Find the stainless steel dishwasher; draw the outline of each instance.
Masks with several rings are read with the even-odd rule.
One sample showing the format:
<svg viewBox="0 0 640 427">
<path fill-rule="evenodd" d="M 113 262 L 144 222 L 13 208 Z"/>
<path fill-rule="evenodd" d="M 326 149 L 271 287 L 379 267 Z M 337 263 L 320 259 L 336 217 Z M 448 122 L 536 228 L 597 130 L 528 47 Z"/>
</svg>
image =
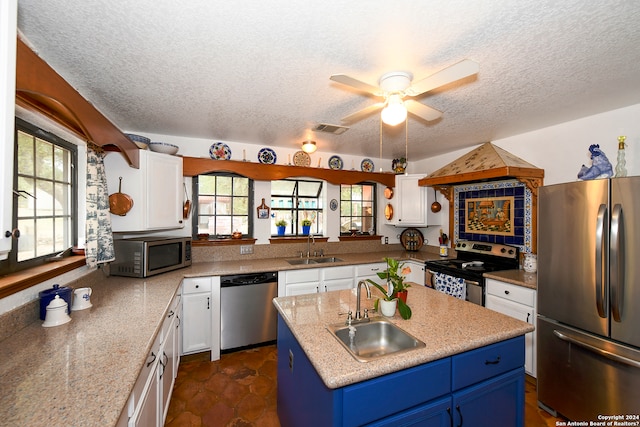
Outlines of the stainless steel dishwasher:
<svg viewBox="0 0 640 427">
<path fill-rule="evenodd" d="M 278 279 L 277 272 L 268 272 L 225 276 L 221 276 L 221 350 L 227 350 L 275 341 L 277 330 L 277 312 L 272 301 L 277 295 L 277 285 Z"/>
</svg>

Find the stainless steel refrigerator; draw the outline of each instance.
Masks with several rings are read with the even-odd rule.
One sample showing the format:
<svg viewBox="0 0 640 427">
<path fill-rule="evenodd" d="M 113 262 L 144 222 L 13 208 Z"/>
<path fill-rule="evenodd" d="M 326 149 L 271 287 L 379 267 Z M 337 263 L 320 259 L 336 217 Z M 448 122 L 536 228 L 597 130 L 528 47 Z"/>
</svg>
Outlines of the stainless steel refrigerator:
<svg viewBox="0 0 640 427">
<path fill-rule="evenodd" d="M 601 416 L 640 414 L 640 176 L 576 182 L 540 187 L 538 204 L 538 260 L 537 379 L 539 405 L 551 412 L 557 412 L 573 421 L 602 421 Z"/>
</svg>

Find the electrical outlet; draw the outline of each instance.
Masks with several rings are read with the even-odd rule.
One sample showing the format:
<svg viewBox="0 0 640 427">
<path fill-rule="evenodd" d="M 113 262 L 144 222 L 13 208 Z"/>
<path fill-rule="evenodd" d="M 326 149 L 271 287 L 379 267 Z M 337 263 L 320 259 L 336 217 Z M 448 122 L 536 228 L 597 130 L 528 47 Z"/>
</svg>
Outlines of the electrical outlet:
<svg viewBox="0 0 640 427">
<path fill-rule="evenodd" d="M 249 254 L 253 254 L 253 245 L 241 245 L 240 248 L 240 254 L 242 255 Z"/>
<path fill-rule="evenodd" d="M 384 242 L 385 246 L 387 244 L 389 244 L 389 240 L 388 237 L 385 237 Z"/>
</svg>

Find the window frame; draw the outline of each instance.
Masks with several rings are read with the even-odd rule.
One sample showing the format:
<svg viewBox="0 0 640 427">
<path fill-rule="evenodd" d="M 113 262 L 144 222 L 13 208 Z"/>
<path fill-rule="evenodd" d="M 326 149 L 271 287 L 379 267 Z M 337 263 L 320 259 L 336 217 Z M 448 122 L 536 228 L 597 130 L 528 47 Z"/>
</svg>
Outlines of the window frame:
<svg viewBox="0 0 640 427">
<path fill-rule="evenodd" d="M 286 178 L 272 181 L 272 188 L 270 192 L 272 219 L 276 219 L 277 212 L 286 212 L 290 213 L 292 219 L 296 217 L 296 221 L 291 220 L 287 227 L 289 233 L 285 233 L 285 236 L 295 237 L 307 235 L 302 233 L 302 227 L 300 223 L 302 220 L 300 212 L 307 211 L 312 211 L 316 212 L 316 220 L 312 223 L 310 235 L 322 235 L 318 229 L 320 225 L 318 211 L 324 219 L 326 212 L 323 201 L 323 192 L 326 181 L 321 180 L 290 178 Z M 273 182 L 278 181 L 286 181 L 294 183 L 293 194 L 289 195 L 283 194 L 275 194 L 273 191 Z M 318 184 L 318 190 L 315 197 L 302 196 L 298 194 L 299 184 L 303 182 Z M 291 206 L 282 207 L 274 206 L 273 200 L 278 197 L 283 198 L 291 198 Z M 311 207 L 305 206 L 301 208 L 299 205 L 300 199 L 316 199 L 316 207 Z M 272 238 L 279 235 L 271 233 Z"/>
<path fill-rule="evenodd" d="M 71 190 L 69 195 L 70 199 L 70 207 L 69 218 L 71 222 L 70 227 L 69 242 L 71 246 L 77 246 L 78 238 L 78 151 L 77 145 L 22 119 L 16 117 L 15 122 L 13 148 L 14 146 L 13 173 L 12 192 L 18 187 L 19 174 L 18 169 L 18 138 L 19 132 L 23 132 L 66 150 L 70 153 L 70 182 Z M 0 261 L 0 274 L 8 274 L 45 264 L 45 259 L 63 251 L 56 251 L 18 262 L 18 249 L 19 239 L 12 239 L 12 247 L 6 260 Z M 18 201 L 19 197 L 15 192 L 12 203 L 12 229 L 18 229 Z"/>
<path fill-rule="evenodd" d="M 248 223 L 247 234 L 242 233 L 242 238 L 252 238 L 254 233 L 254 216 L 252 215 L 254 202 L 254 180 L 245 176 L 233 173 L 217 172 L 210 173 L 204 174 L 194 176 L 192 180 L 192 197 L 194 204 L 192 215 L 192 239 L 198 239 L 199 221 L 200 214 L 199 201 L 200 194 L 199 191 L 199 182 L 200 176 L 207 176 L 226 177 L 247 179 L 249 188 L 247 196 L 248 202 L 247 219 Z M 220 239 L 232 238 L 232 234 L 217 234 L 215 235 L 210 235 L 211 238 Z M 243 216 L 241 215 L 231 215 L 231 221 L 233 225 L 233 216 Z M 243 196 L 234 196 L 232 191 L 231 197 L 245 197 Z M 214 211 L 214 214 L 209 216 L 216 216 Z"/>
<path fill-rule="evenodd" d="M 365 202 L 371 202 L 372 209 L 371 220 L 372 218 L 373 233 L 363 230 L 361 224 L 360 231 L 356 234 L 363 235 L 377 235 L 378 231 L 377 216 L 377 208 L 378 210 L 377 201 L 377 183 L 365 182 L 362 183 L 354 184 L 340 184 L 339 227 L 339 236 L 348 236 L 353 235 L 351 231 L 343 232 L 342 227 L 343 219 L 349 219 L 352 223 L 354 218 L 366 218 L 362 215 L 356 216 L 352 214 L 347 216 L 343 216 L 343 203 L 349 202 L 352 205 L 354 200 L 352 196 L 350 199 L 343 199 L 342 196 L 343 192 L 342 191 L 343 187 L 357 187 L 370 186 L 371 188 L 372 200 L 367 200 Z M 353 195 L 353 191 L 349 192 Z M 363 203 L 365 200 L 361 200 Z"/>
</svg>

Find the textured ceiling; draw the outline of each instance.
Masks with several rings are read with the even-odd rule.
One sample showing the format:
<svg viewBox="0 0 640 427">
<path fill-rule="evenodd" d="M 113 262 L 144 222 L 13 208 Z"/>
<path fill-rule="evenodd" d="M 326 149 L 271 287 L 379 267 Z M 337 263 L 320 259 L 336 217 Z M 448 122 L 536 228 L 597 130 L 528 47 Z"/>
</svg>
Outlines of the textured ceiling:
<svg viewBox="0 0 640 427">
<path fill-rule="evenodd" d="M 321 151 L 379 157 L 380 125 L 378 113 L 363 119 L 340 136 L 308 131 L 317 123 L 341 124 L 341 118 L 379 101 L 328 80 L 332 74 L 343 73 L 375 85 L 382 74 L 394 70 L 407 70 L 418 80 L 468 57 L 480 64 L 479 74 L 430 92 L 416 99 L 445 113 L 439 120 L 428 122 L 408 118 L 408 158 L 419 159 L 640 102 L 640 2 L 633 0 L 586 1 L 582 0 L 450 0 L 446 1 L 326 0 L 321 2 L 194 0 L 180 2 L 165 0 L 19 0 L 18 28 L 33 49 L 121 129 L 140 134 L 153 133 L 296 148 L 308 135 L 317 141 Z M 403 125 L 383 128 L 383 158 L 405 155 L 405 129 Z"/>
</svg>

